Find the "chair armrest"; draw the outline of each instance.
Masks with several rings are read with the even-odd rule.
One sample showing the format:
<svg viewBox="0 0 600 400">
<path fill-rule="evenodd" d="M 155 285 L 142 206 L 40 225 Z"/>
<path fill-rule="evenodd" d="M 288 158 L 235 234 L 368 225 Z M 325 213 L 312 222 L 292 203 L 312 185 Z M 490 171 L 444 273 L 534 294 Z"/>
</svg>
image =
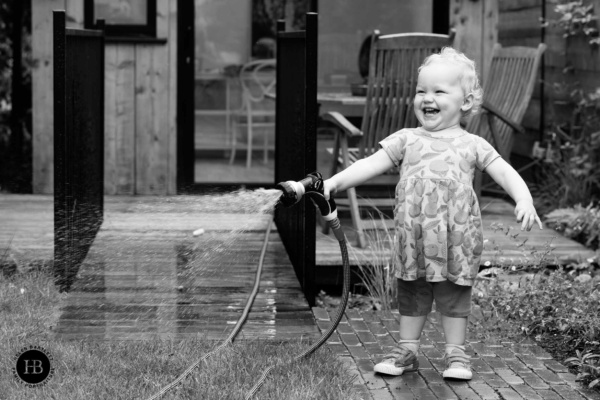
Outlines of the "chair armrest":
<svg viewBox="0 0 600 400">
<path fill-rule="evenodd" d="M 341 129 L 343 133 L 351 137 L 359 137 L 363 135 L 363 132 L 357 128 L 342 115 L 338 112 L 333 111 L 326 113 L 322 116 L 323 120 L 331 122 L 339 128 Z"/>
<path fill-rule="evenodd" d="M 524 134 L 526 133 L 525 129 L 519 124 L 513 121 L 494 106 L 484 100 L 482 107 L 487 111 L 497 117 L 513 129 L 519 133 Z"/>
</svg>

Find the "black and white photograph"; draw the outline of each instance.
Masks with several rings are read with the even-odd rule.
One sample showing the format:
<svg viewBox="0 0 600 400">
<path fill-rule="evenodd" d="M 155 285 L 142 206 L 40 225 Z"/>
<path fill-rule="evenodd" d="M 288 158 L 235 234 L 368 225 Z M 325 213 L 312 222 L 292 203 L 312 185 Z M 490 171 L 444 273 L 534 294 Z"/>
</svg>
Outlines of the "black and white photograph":
<svg viewBox="0 0 600 400">
<path fill-rule="evenodd" d="M 301 400 L 600 400 L 600 0 L 6 0 L 0 3 L 0 400 L 144 399 Z"/>
</svg>

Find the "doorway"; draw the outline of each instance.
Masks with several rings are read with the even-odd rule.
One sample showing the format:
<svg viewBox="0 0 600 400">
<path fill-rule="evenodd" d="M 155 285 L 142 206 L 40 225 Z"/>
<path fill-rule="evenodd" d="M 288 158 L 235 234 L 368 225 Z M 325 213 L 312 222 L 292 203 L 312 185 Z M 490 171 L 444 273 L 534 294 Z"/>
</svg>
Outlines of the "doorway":
<svg viewBox="0 0 600 400">
<path fill-rule="evenodd" d="M 363 39 L 373 29 L 379 29 L 384 33 L 394 33 L 408 29 L 442 33 L 448 32 L 449 12 L 449 0 L 411 0 L 400 5 L 393 0 L 383 0 L 370 10 L 369 18 L 359 12 L 363 2 L 356 0 L 347 2 L 336 0 L 321 3 L 317 9 L 317 0 L 178 0 L 178 191 L 185 191 L 191 188 L 223 186 L 266 186 L 274 184 L 274 126 L 257 129 L 252 141 L 252 150 L 249 149 L 245 126 L 237 124 L 242 101 L 242 87 L 238 76 L 242 66 L 251 59 L 272 57 L 269 46 L 275 34 L 275 22 L 282 17 L 286 20 L 286 30 L 302 29 L 303 16 L 307 11 L 319 12 L 319 90 L 349 90 L 349 85 L 360 78 L 358 67 L 358 50 Z M 331 132 L 326 129 L 319 129 L 319 148 L 325 148 Z M 319 167 L 327 155 L 319 150 Z M 407 22 L 420 21 L 416 26 Z"/>
</svg>

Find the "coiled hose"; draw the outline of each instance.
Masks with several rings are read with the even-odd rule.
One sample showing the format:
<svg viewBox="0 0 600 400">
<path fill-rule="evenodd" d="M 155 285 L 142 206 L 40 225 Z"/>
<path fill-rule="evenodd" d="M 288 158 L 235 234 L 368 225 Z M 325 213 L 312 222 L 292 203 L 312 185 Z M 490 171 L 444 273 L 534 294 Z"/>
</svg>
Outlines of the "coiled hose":
<svg viewBox="0 0 600 400">
<path fill-rule="evenodd" d="M 148 399 L 149 400 L 155 400 L 160 398 L 170 390 L 179 384 L 186 378 L 205 360 L 222 349 L 233 341 L 241 329 L 246 320 L 258 292 L 265 255 L 273 221 L 271 220 L 268 225 L 260 255 L 253 288 L 243 312 L 229 336 L 217 347 L 204 355 L 189 367 L 179 376 L 174 380 Z M 335 236 L 338 240 L 342 256 L 343 266 L 343 294 L 333 322 L 329 329 L 322 335 L 320 339 L 309 348 L 289 361 L 288 364 L 300 360 L 309 356 L 325 343 L 335 330 L 342 318 L 346 307 L 349 295 L 350 279 L 350 268 L 345 235 L 342 230 L 340 222 L 337 217 L 328 222 Z M 257 392 L 263 384 L 270 372 L 275 368 L 287 364 L 279 364 L 268 367 L 263 373 L 260 378 L 247 394 L 245 398 L 247 400 L 251 399 Z"/>
</svg>

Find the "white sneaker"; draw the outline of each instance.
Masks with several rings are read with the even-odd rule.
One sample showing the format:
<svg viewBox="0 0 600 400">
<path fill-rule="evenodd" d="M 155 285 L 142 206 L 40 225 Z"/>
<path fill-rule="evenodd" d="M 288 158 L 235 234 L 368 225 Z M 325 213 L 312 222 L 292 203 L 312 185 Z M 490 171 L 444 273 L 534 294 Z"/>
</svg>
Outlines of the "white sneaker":
<svg viewBox="0 0 600 400">
<path fill-rule="evenodd" d="M 399 347 L 395 348 L 387 355 L 386 355 L 382 361 L 374 366 L 374 372 L 390 375 L 398 376 L 406 372 L 416 371 L 419 366 L 418 358 L 414 352 L 400 345 Z"/>
<path fill-rule="evenodd" d="M 443 374 L 443 378 L 462 380 L 468 380 L 472 379 L 472 373 L 469 359 L 471 358 L 465 354 L 462 350 L 455 348 L 451 353 L 445 355 L 446 368 Z"/>
</svg>

